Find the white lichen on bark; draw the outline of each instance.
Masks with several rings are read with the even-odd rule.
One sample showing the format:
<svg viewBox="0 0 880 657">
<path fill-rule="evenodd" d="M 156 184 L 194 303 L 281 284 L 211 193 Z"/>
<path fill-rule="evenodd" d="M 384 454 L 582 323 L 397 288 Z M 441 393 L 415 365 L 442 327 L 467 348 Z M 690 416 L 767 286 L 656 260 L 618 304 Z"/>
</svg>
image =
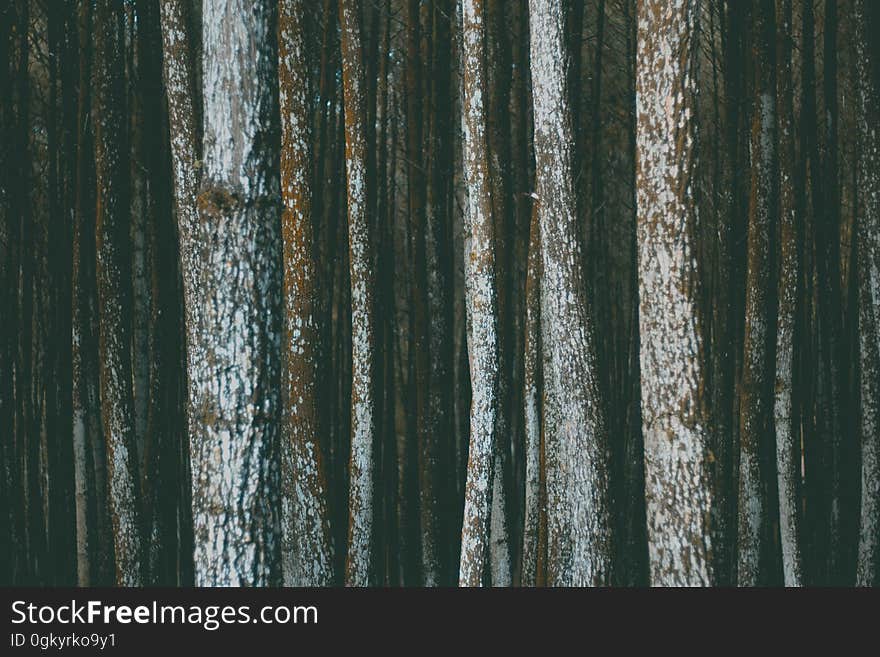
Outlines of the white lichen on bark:
<svg viewBox="0 0 880 657">
<path fill-rule="evenodd" d="M 638 3 L 636 104 L 637 114 L 637 222 L 642 419 L 645 448 L 645 480 L 651 585 L 708 585 L 712 583 L 710 515 L 712 501 L 710 438 L 703 397 L 704 376 L 698 310 L 698 276 L 694 247 L 697 212 L 693 188 L 696 163 L 695 72 L 699 4 L 688 0 L 642 0 Z"/>
<path fill-rule="evenodd" d="M 316 353 L 318 333 L 314 315 L 316 274 L 312 253 L 313 227 L 311 209 L 311 165 L 308 66 L 304 40 L 303 0 L 282 0 L 279 5 L 279 94 L 282 136 L 281 151 L 282 224 L 284 283 L 284 333 L 282 455 L 282 572 L 285 586 L 326 586 L 333 583 L 333 565 L 326 506 L 326 487 L 317 432 L 318 392 Z"/>
<path fill-rule="evenodd" d="M 359 0 L 340 0 L 341 38 L 345 125 L 345 148 L 348 212 L 349 259 L 351 286 L 352 344 L 351 433 L 348 552 L 346 562 L 346 586 L 367 586 L 373 582 L 373 536 L 374 450 L 376 415 L 374 392 L 375 342 L 373 251 L 366 184 L 366 103 L 363 60 L 360 35 L 361 4 Z"/>
<path fill-rule="evenodd" d="M 277 508 L 279 415 L 281 251 L 277 179 L 272 150 L 278 64 L 271 34 L 274 14 L 270 3 L 210 0 L 203 5 L 204 171 L 197 203 L 198 217 L 189 212 L 180 217 L 187 312 L 187 369 L 189 377 L 189 415 L 193 513 L 195 578 L 198 585 L 266 585 L 278 582 L 278 517 Z M 177 167 L 196 167 L 184 149 L 175 158 L 176 177 L 187 178 Z"/>
<path fill-rule="evenodd" d="M 465 586 L 480 586 L 488 563 L 495 435 L 498 407 L 497 393 L 499 372 L 497 332 L 497 304 L 494 253 L 495 238 L 488 167 L 484 97 L 485 78 L 484 5 L 483 0 L 461 0 L 463 97 L 462 102 L 463 126 L 463 164 L 467 198 L 465 214 L 467 251 L 465 255 L 467 338 L 472 393 L 470 419 L 470 432 L 458 585 Z"/>
<path fill-rule="evenodd" d="M 610 529 L 607 470 L 607 439 L 604 412 L 598 385 L 594 339 L 582 264 L 582 246 L 575 214 L 576 202 L 573 185 L 573 144 L 571 118 L 566 87 L 569 57 L 565 50 L 564 16 L 561 4 L 550 0 L 529 0 L 538 219 L 540 225 L 542 266 L 540 303 L 544 372 L 544 412 L 548 543 L 548 585 L 604 585 L 610 578 Z"/>
</svg>

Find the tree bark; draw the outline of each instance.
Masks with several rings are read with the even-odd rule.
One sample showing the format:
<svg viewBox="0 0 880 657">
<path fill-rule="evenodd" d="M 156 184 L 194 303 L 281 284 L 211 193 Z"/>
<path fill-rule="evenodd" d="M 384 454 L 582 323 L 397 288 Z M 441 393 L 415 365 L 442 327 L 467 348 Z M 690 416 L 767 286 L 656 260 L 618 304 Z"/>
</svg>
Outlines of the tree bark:
<svg viewBox="0 0 880 657">
<path fill-rule="evenodd" d="M 486 93 L 485 58 L 485 8 L 483 0 L 461 0 L 463 89 L 462 110 L 464 124 L 463 165 L 467 192 L 466 225 L 465 287 L 468 334 L 467 338 L 472 392 L 470 418 L 470 433 L 459 576 L 459 586 L 481 586 L 489 562 L 490 511 L 492 507 L 493 463 L 497 429 L 499 364 L 498 359 L 497 295 L 495 273 L 495 232 L 493 220 L 484 99 Z"/>
<path fill-rule="evenodd" d="M 107 535 L 103 514 L 107 500 L 104 491 L 104 478 L 97 473 L 104 466 L 93 457 L 103 453 L 102 444 L 104 439 L 100 424 L 100 410 L 98 403 L 97 331 L 94 320 L 96 305 L 94 271 L 94 182 L 92 133 L 89 128 L 91 59 L 91 50 L 88 46 L 92 25 L 91 3 L 82 3 L 79 12 L 79 33 L 82 45 L 79 61 L 79 85 L 77 131 L 77 152 L 73 241 L 71 355 L 74 471 L 77 545 L 77 582 L 80 587 L 104 582 L 106 575 L 100 555 L 105 553 L 104 542 L 112 538 Z"/>
<path fill-rule="evenodd" d="M 303 0 L 282 0 L 279 4 L 279 89 L 282 136 L 281 151 L 282 225 L 284 280 L 284 343 L 282 453 L 282 565 L 285 586 L 325 586 L 333 583 L 332 557 L 326 506 L 326 484 L 318 432 L 318 389 L 316 352 L 318 333 L 315 315 L 316 273 L 312 254 L 314 232 L 311 202 L 311 123 Z"/>
<path fill-rule="evenodd" d="M 421 90 L 425 69 L 420 56 L 421 47 L 420 0 L 408 0 L 406 15 L 406 124 L 408 209 L 412 240 L 411 265 L 413 274 L 412 291 L 414 370 L 414 394 L 418 455 L 421 573 L 425 586 L 436 586 L 439 574 L 439 515 L 438 496 L 439 436 L 432 422 L 434 418 L 430 408 L 432 383 L 430 375 L 431 359 L 429 331 L 428 276 L 426 257 L 427 233 L 426 218 L 426 159 L 424 155 L 423 124 L 427 122 L 422 114 Z"/>
<path fill-rule="evenodd" d="M 640 360 L 650 574 L 651 585 L 709 585 L 714 577 L 711 559 L 710 516 L 712 505 L 710 430 L 706 415 L 705 378 L 698 307 L 699 292 L 695 245 L 698 208 L 694 198 L 698 126 L 695 115 L 697 86 L 696 68 L 699 7 L 696 3 L 668 4 L 659 0 L 641 0 L 638 5 L 637 72 L 637 167 Z"/>
<path fill-rule="evenodd" d="M 96 4 L 95 24 L 95 90 L 94 127 L 97 194 L 97 279 L 99 316 L 100 388 L 102 412 L 107 451 L 108 481 L 116 562 L 116 580 L 119 585 L 138 586 L 143 582 L 144 569 L 139 471 L 133 424 L 131 370 L 128 329 L 125 317 L 124 236 L 127 188 L 119 137 L 124 134 L 124 103 L 122 95 L 122 44 L 117 25 L 116 4 L 108 0 L 102 0 Z"/>
<path fill-rule="evenodd" d="M 430 386 L 428 403 L 429 425 L 436 434 L 438 443 L 435 469 L 436 513 L 439 525 L 435 538 L 439 573 L 438 584 L 447 585 L 455 582 L 452 549 L 456 542 L 447 538 L 457 533 L 458 519 L 452 510 L 456 505 L 454 492 L 456 476 L 450 476 L 454 462 L 453 411 L 453 288 L 452 258 L 453 240 L 451 225 L 453 190 L 452 186 L 454 110 L 451 94 L 452 72 L 450 65 L 453 17 L 452 2 L 448 0 L 433 3 L 433 56 L 430 69 L 432 118 L 428 130 L 428 145 L 429 151 L 426 230 L 426 253 L 430 359 Z"/>
<path fill-rule="evenodd" d="M 277 59 L 272 32 L 274 13 L 269 2 L 244 3 L 237 0 L 226 4 L 206 2 L 202 14 L 204 89 L 204 170 L 197 201 L 198 217 L 187 211 L 181 231 L 186 290 L 188 354 L 190 451 L 191 456 L 195 578 L 197 585 L 269 585 L 278 581 L 278 477 L 277 454 L 280 424 L 280 328 L 281 260 L 277 165 L 273 151 L 276 126 Z M 196 164 L 177 160 L 184 167 Z"/>
<path fill-rule="evenodd" d="M 359 0 L 340 0 L 342 67 L 344 95 L 346 167 L 348 202 L 348 223 L 352 321 L 351 451 L 350 458 L 349 525 L 346 584 L 352 586 L 367 586 L 374 581 L 374 462 L 376 415 L 374 382 L 375 352 L 374 284 L 372 223 L 368 214 L 370 195 L 367 185 L 366 118 L 366 101 L 360 30 L 361 4 Z"/>
<path fill-rule="evenodd" d="M 803 585 L 799 506 L 800 456 L 800 441 L 796 433 L 800 428 L 795 424 L 794 403 L 794 390 L 792 374 L 795 322 L 798 305 L 798 281 L 799 277 L 797 208 L 794 191 L 795 161 L 792 60 L 792 0 L 779 0 L 776 4 L 777 27 L 777 65 L 776 94 L 779 161 L 778 179 L 781 252 L 779 269 L 774 412 L 776 439 L 776 462 L 784 584 L 790 587 Z"/>
<path fill-rule="evenodd" d="M 531 69 L 533 89 L 537 201 L 542 250 L 541 307 L 542 344 L 544 348 L 544 413 L 548 531 L 548 584 L 566 586 L 602 585 L 609 583 L 611 555 L 606 424 L 599 389 L 592 322 L 584 282 L 581 236 L 577 226 L 576 205 L 573 183 L 573 150 L 572 125 L 567 88 L 568 75 L 562 6 L 549 0 L 530 0 Z"/>
<path fill-rule="evenodd" d="M 746 586 L 755 586 L 761 582 L 761 561 L 767 534 L 766 474 L 763 464 L 764 439 L 770 426 L 769 408 L 770 404 L 768 336 L 770 330 L 770 239 L 773 216 L 773 167 L 775 159 L 775 100 L 773 7 L 769 0 L 757 0 L 754 10 L 752 59 L 755 66 L 754 95 L 750 141 L 751 171 L 747 257 L 745 334 L 740 406 L 740 465 L 738 531 L 738 584 Z"/>
<path fill-rule="evenodd" d="M 546 514 L 541 491 L 541 484 L 544 474 L 541 467 L 542 425 L 542 393 L 540 295 L 541 265 L 540 228 L 538 222 L 537 205 L 533 210 L 530 231 L 526 285 L 526 303 L 524 379 L 525 457 L 525 490 L 521 582 L 522 586 L 535 586 L 537 582 L 537 571 L 539 544 L 539 528 L 541 516 Z"/>
<path fill-rule="evenodd" d="M 194 258 L 198 254 L 199 224 L 196 211 L 196 197 L 201 166 L 199 117 L 196 104 L 199 98 L 194 70 L 193 38 L 189 28 L 189 4 L 184 0 L 164 0 L 159 3 L 162 38 L 163 77 L 167 104 L 172 187 L 179 245 L 179 265 L 182 276 L 185 341 L 184 365 L 188 360 L 189 343 L 198 336 L 191 330 L 198 317 L 194 309 L 198 299 L 200 281 Z M 186 500 L 191 497 L 191 466 L 188 439 L 183 438 L 178 451 L 182 463 L 178 471 L 181 481 L 181 499 Z M 182 552 L 184 544 L 192 545 L 190 514 L 192 506 L 190 501 L 186 509 L 180 509 L 176 520 L 181 528 L 178 532 Z M 189 406 L 192 390 L 189 375 L 185 374 L 186 402 L 182 413 L 188 437 L 194 434 Z M 194 564 L 186 559 L 178 561 L 178 577 L 186 582 Z"/>
</svg>

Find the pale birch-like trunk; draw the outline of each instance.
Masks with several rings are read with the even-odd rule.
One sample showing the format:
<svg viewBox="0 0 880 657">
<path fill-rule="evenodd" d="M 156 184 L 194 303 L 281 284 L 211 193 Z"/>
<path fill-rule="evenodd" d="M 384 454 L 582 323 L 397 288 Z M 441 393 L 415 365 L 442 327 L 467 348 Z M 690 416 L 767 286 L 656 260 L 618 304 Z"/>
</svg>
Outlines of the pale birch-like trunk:
<svg viewBox="0 0 880 657">
<path fill-rule="evenodd" d="M 784 580 L 785 586 L 801 586 L 803 582 L 799 508 L 800 441 L 793 423 L 793 389 L 792 370 L 795 320 L 798 304 L 798 232 L 794 186 L 795 164 L 792 59 L 792 0 L 779 0 L 776 8 L 779 31 L 777 38 L 778 74 L 776 83 L 777 125 L 779 156 L 778 172 L 781 252 L 778 298 L 774 416 L 776 439 L 776 456 L 780 527 Z"/>
<path fill-rule="evenodd" d="M 544 408 L 548 541 L 548 583 L 552 585 L 603 585 L 609 583 L 611 554 L 607 459 L 607 438 L 603 404 L 598 385 L 594 337 L 584 281 L 581 238 L 576 217 L 576 199 L 573 186 L 573 138 L 567 86 L 569 55 L 566 51 L 563 6 L 554 0 L 529 0 L 538 219 L 541 235 L 541 325 L 544 354 Z"/>
<path fill-rule="evenodd" d="M 704 398 L 704 372 L 698 304 L 699 294 L 695 244 L 698 207 L 694 197 L 697 125 L 695 117 L 697 85 L 696 69 L 699 4 L 685 0 L 639 0 L 638 7 L 636 78 L 637 143 L 636 150 L 640 357 L 650 575 L 651 585 L 710 585 L 712 581 L 710 515 L 712 502 L 710 437 Z"/>
<path fill-rule="evenodd" d="M 495 266 L 495 236 L 489 175 L 484 97 L 485 93 L 485 9 L 483 0 L 461 0 L 462 37 L 461 48 L 463 83 L 462 111 L 464 128 L 463 147 L 463 163 L 467 201 L 465 213 L 466 230 L 465 279 L 466 310 L 468 327 L 467 338 L 472 393 L 470 416 L 470 430 L 459 575 L 459 586 L 481 586 L 489 560 L 490 517 L 492 502 L 493 465 L 498 407 L 498 380 L 499 376 Z"/>
<path fill-rule="evenodd" d="M 880 211 L 880 104 L 880 94 L 877 87 L 877 63 L 869 49 L 869 27 L 865 0 L 856 0 L 854 15 L 857 32 L 855 37 L 858 92 L 857 113 L 857 126 L 860 150 L 858 178 L 860 204 L 857 220 L 859 294 L 859 323 L 861 426 L 861 507 L 856 582 L 857 586 L 875 586 L 880 584 L 880 329 Z"/>
<path fill-rule="evenodd" d="M 366 131 L 366 92 L 360 32 L 361 0 L 339 0 L 340 15 L 345 128 L 345 151 L 348 209 L 349 260 L 351 284 L 352 338 L 351 432 L 348 550 L 346 564 L 346 586 L 367 586 L 373 582 L 374 572 L 374 465 L 376 410 L 374 383 L 375 362 L 375 341 L 373 247 L 368 209 Z"/>
<path fill-rule="evenodd" d="M 282 455 L 282 567 L 285 586 L 326 586 L 333 583 L 333 565 L 326 505 L 326 483 L 317 431 L 318 412 L 316 351 L 318 336 L 315 296 L 316 273 L 312 252 L 314 231 L 311 204 L 311 123 L 303 0 L 281 0 L 279 4 L 279 92 L 282 135 L 281 152 L 282 224 L 284 283 L 284 333 Z"/>
<path fill-rule="evenodd" d="M 274 12 L 269 2 L 205 2 L 202 13 L 204 105 L 204 170 L 197 202 L 198 218 L 189 211 L 180 217 L 187 313 L 190 449 L 191 458 L 195 580 L 197 585 L 270 585 L 278 580 L 277 448 L 279 439 L 281 250 L 277 175 L 273 145 L 277 83 L 277 56 L 273 45 Z M 176 165 L 195 167 L 197 163 L 175 157 Z M 175 172 L 185 191 L 188 175 Z"/>
<path fill-rule="evenodd" d="M 96 4 L 94 89 L 95 106 L 93 110 L 97 191 L 97 279 L 99 312 L 100 394 L 107 453 L 108 486 L 116 564 L 116 580 L 119 585 L 137 586 L 143 583 L 143 553 L 141 508 L 137 454 L 134 436 L 129 338 L 123 305 L 124 293 L 122 240 L 124 234 L 126 183 L 119 139 L 125 130 L 122 112 L 122 45 L 117 24 L 116 2 L 101 0 Z"/>
</svg>

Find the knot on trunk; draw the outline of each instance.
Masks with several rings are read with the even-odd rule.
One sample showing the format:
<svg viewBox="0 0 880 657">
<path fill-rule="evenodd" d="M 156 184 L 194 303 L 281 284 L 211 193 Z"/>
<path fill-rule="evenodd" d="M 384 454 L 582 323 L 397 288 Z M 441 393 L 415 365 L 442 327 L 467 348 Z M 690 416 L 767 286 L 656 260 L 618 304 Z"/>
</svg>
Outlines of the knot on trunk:
<svg viewBox="0 0 880 657">
<path fill-rule="evenodd" d="M 197 200 L 197 206 L 200 217 L 216 219 L 229 216 L 241 208 L 243 204 L 241 197 L 236 193 L 226 188 L 218 186 L 206 186 L 200 193 Z"/>
</svg>

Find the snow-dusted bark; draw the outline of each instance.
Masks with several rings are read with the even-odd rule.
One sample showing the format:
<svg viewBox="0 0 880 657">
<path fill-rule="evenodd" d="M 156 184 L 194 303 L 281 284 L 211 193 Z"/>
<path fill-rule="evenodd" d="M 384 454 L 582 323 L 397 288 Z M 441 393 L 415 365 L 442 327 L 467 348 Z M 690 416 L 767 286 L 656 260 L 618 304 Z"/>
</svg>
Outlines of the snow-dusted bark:
<svg viewBox="0 0 880 657">
<path fill-rule="evenodd" d="M 465 213 L 466 229 L 465 288 L 468 329 L 467 339 L 472 393 L 470 419 L 470 431 L 459 575 L 460 586 L 480 586 L 489 560 L 490 515 L 492 499 L 493 464 L 498 406 L 498 380 L 497 303 L 495 273 L 495 238 L 488 164 L 484 94 L 485 87 L 484 0 L 461 0 L 462 37 L 461 48 L 463 83 L 462 111 L 464 128 L 463 159 L 467 201 Z"/>
<path fill-rule="evenodd" d="M 754 40 L 752 59 L 755 67 L 754 80 L 755 85 L 749 146 L 750 156 L 750 191 L 749 195 L 744 349 L 740 391 L 740 464 L 737 547 L 738 551 L 738 585 L 754 586 L 759 583 L 761 554 L 765 531 L 766 515 L 765 484 L 761 464 L 762 443 L 769 429 L 771 406 L 769 380 L 771 366 L 768 351 L 770 276 L 770 234 L 772 223 L 772 196 L 776 113 L 775 109 L 773 7 L 769 0 L 762 0 L 755 5 L 753 20 Z"/>
<path fill-rule="evenodd" d="M 784 582 L 786 586 L 799 586 L 803 584 L 799 513 L 800 443 L 793 425 L 792 392 L 793 387 L 792 372 L 795 318 L 797 307 L 798 262 L 796 204 L 794 190 L 795 160 L 793 112 L 792 63 L 792 0 L 782 0 L 777 3 L 777 64 L 776 101 L 778 109 L 777 128 L 779 155 L 778 174 L 781 250 L 778 289 L 774 415 L 778 491 Z"/>
<path fill-rule="evenodd" d="M 284 281 L 283 412 L 281 456 L 282 460 L 282 566 L 285 586 L 325 586 L 333 583 L 332 557 L 326 508 L 325 477 L 317 434 L 318 390 L 316 354 L 318 334 L 315 315 L 315 269 L 312 252 L 314 231 L 311 207 L 311 164 L 308 68 L 305 42 L 303 0 L 282 0 L 279 4 L 279 92 L 282 135 L 281 151 L 282 225 Z"/>
<path fill-rule="evenodd" d="M 125 168 L 119 146 L 119 136 L 124 130 L 122 111 L 122 45 L 117 27 L 116 2 L 101 0 L 96 5 L 95 23 L 94 126 L 97 203 L 97 279 L 99 312 L 100 394 L 107 453 L 108 483 L 116 564 L 116 580 L 119 585 L 138 586 L 143 582 L 143 553 L 138 465 L 134 437 L 129 339 L 123 304 L 124 294 L 122 239 L 127 209 L 122 201 L 126 196 Z"/>
<path fill-rule="evenodd" d="M 683 0 L 639 0 L 638 11 L 636 76 L 637 134 L 637 229 L 642 417 L 645 448 L 645 478 L 651 585 L 708 585 L 712 583 L 710 515 L 712 501 L 710 439 L 705 407 L 701 336 L 698 312 L 698 275 L 694 245 L 698 208 L 694 196 L 697 125 L 695 119 L 697 38 L 699 3 Z"/>
<path fill-rule="evenodd" d="M 525 460 L 525 487 L 522 562 L 520 581 L 523 586 L 533 586 L 537 583 L 538 541 L 540 516 L 544 512 L 541 496 L 541 439 L 542 415 L 541 410 L 542 388 L 541 383 L 540 286 L 541 276 L 540 233 L 537 211 L 533 211 L 530 226 L 530 235 L 526 278 L 524 380 Z"/>
<path fill-rule="evenodd" d="M 540 296 L 544 378 L 544 407 L 548 540 L 548 583 L 552 585 L 607 585 L 610 574 L 610 530 L 607 471 L 607 438 L 603 406 L 599 393 L 592 323 L 588 307 L 582 263 L 582 246 L 576 216 L 576 199 L 573 187 L 573 140 L 567 83 L 569 55 L 565 51 L 564 15 L 562 4 L 553 0 L 529 0 L 538 219 L 541 236 L 542 271 Z"/>
<path fill-rule="evenodd" d="M 273 12 L 270 2 L 205 1 L 202 14 L 204 106 L 204 171 L 197 201 L 198 219 L 188 212 L 180 217 L 187 309 L 190 451 L 191 458 L 195 580 L 198 585 L 265 585 L 278 581 L 277 455 L 280 403 L 280 341 L 281 251 L 277 172 L 273 164 L 277 59 L 272 44 Z M 189 176 L 176 168 L 197 165 L 175 156 L 177 182 Z M 166 44 L 171 36 L 179 47 L 182 34 L 165 34 Z"/>
<path fill-rule="evenodd" d="M 351 286 L 352 334 L 351 439 L 349 507 L 350 519 L 346 568 L 346 584 L 350 586 L 366 586 L 372 583 L 373 573 L 374 522 L 373 515 L 375 418 L 376 412 L 374 395 L 375 345 L 373 246 L 368 213 L 366 131 L 366 93 L 360 33 L 361 0 L 340 0 L 340 15 L 345 124 L 345 146 L 348 208 L 349 256 Z"/>
<path fill-rule="evenodd" d="M 869 50 L 869 30 L 865 0 L 855 0 L 854 16 L 857 33 L 855 37 L 858 95 L 856 111 L 860 155 L 858 167 L 859 203 L 857 223 L 859 293 L 859 333 L 861 417 L 861 508 L 856 583 L 860 586 L 875 586 L 880 584 L 880 329 L 880 211 L 880 93 L 876 84 L 878 63 Z"/>
</svg>

